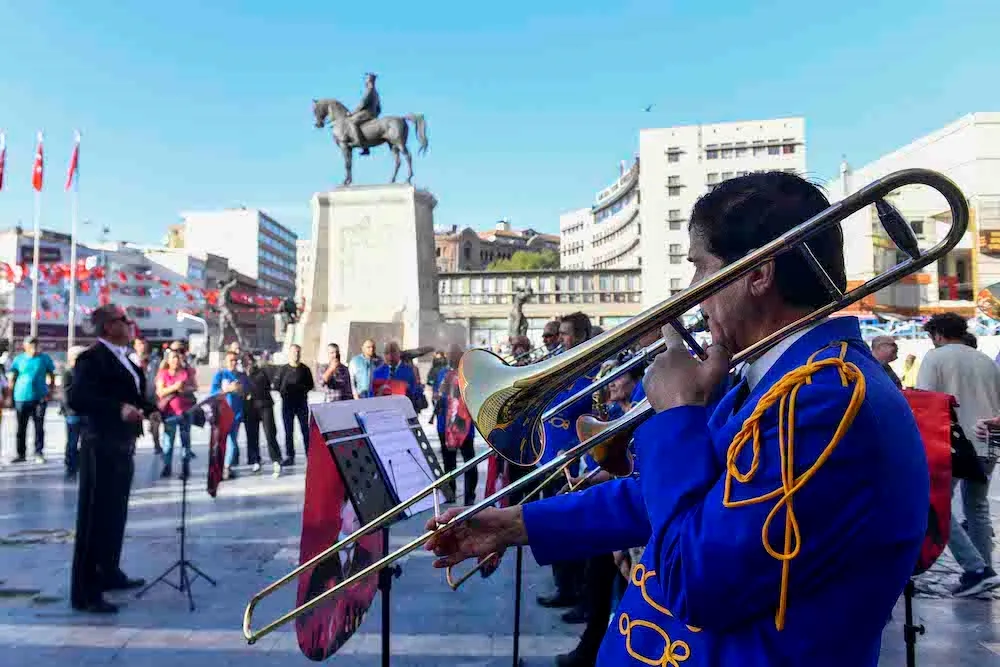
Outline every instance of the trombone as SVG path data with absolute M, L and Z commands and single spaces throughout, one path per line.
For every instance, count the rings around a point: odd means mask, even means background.
M 800 252 L 830 294 L 830 302 L 731 357 L 731 366 L 755 357 L 790 335 L 886 287 L 946 255 L 961 241 L 968 225 L 969 207 L 960 189 L 948 177 L 922 168 L 897 171 L 866 186 L 675 296 L 652 307 L 627 322 L 548 361 L 521 367 L 509 367 L 497 356 L 484 350 L 469 350 L 460 364 L 462 394 L 479 430 L 494 451 L 516 465 L 534 465 L 542 455 L 534 439 L 547 407 L 568 378 L 574 378 L 666 322 L 678 329 L 690 348 L 701 356 L 705 353 L 678 319 L 708 297 L 784 252 Z M 258 630 L 252 628 L 253 613 L 259 601 L 306 570 L 336 555 L 338 550 L 386 522 L 451 477 L 446 475 L 419 494 L 320 554 L 253 596 L 245 609 L 242 633 L 251 645 L 270 632 L 320 606 L 338 593 L 422 547 L 435 532 L 467 520 L 506 497 L 544 478 L 614 437 L 630 437 L 635 428 L 654 412 L 645 398 L 594 436 L 574 446 L 475 505 L 465 509 L 445 524 L 440 524 Z M 885 272 L 845 292 L 835 284 L 807 245 L 809 238 L 871 205 L 875 205 L 882 228 L 906 258 Z M 916 236 L 900 213 L 883 198 L 900 187 L 915 184 L 930 186 L 945 197 L 953 220 L 947 235 L 925 253 L 920 250 Z M 472 460 L 478 462 L 492 454 L 488 450 Z

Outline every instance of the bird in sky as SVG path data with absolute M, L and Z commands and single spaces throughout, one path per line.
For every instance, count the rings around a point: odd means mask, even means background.
M 645 113 L 646 112 L 650 112 L 653 106 L 652 104 L 648 105 L 644 108 Z

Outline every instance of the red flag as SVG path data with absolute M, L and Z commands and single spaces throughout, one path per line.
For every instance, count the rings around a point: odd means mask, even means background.
M 209 469 L 207 484 L 207 493 L 215 498 L 218 486 L 222 480 L 224 467 L 224 462 L 227 445 L 227 440 L 230 431 L 233 426 L 234 414 L 225 397 L 213 401 L 213 411 L 210 435 Z
M 74 145 L 69 166 L 65 188 L 68 191 L 72 186 L 78 174 L 79 166 L 80 137 L 80 133 L 76 132 Z
M 6 152 L 6 141 L 4 133 L 0 132 L 0 190 L 2 190 L 4 179 Z
M 32 182 L 34 190 L 41 192 L 43 184 L 43 137 L 40 131 L 37 138 L 37 148 L 33 167 Z

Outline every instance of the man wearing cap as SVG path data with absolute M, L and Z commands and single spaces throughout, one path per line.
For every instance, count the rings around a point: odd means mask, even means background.
M 358 106 L 346 120 L 348 132 L 353 143 L 361 148 L 361 156 L 370 154 L 369 148 L 361 134 L 360 129 L 361 124 L 379 117 L 381 112 L 380 97 L 375 87 L 376 73 L 367 73 L 365 83 L 365 91 L 361 101 Z

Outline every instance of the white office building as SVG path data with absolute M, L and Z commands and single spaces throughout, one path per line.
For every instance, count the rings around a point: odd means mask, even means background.
M 641 267 L 640 249 L 639 180 L 640 163 L 637 158 L 629 168 L 624 161 L 620 164 L 618 180 L 596 194 L 594 205 L 568 212 L 560 216 L 560 269 L 630 269 Z
M 230 268 L 256 280 L 258 291 L 264 295 L 284 297 L 294 296 L 296 284 L 296 247 L 297 235 L 259 209 L 227 209 L 222 211 L 200 212 L 186 212 L 181 214 L 184 221 L 183 244 L 186 249 L 203 253 L 211 253 L 228 258 Z
M 838 178 L 826 184 L 827 195 L 834 202 L 895 171 L 910 168 L 924 168 L 940 172 L 952 179 L 962 190 L 970 206 L 970 224 L 962 242 L 946 257 L 877 294 L 865 303 L 866 308 L 904 315 L 924 315 L 951 310 L 968 317 L 975 316 L 975 299 L 980 290 L 1000 281 L 1000 112 L 982 112 L 969 114 L 861 168 L 853 169 L 845 160 Z M 867 207 L 844 222 L 849 287 L 853 286 L 888 268 L 901 257 L 879 224 L 873 207 Z M 909 222 L 924 250 L 932 246 L 947 233 L 952 218 L 943 198 L 933 189 L 923 186 L 909 186 L 898 190 L 887 198 Z
M 645 129 L 640 132 L 640 144 L 638 185 L 642 267 L 643 305 L 651 306 L 682 290 L 690 283 L 694 269 L 686 260 L 688 248 L 688 222 L 694 203 L 713 186 L 727 179 L 753 172 L 779 170 L 800 173 L 806 172 L 805 137 L 805 119 L 787 118 Z

